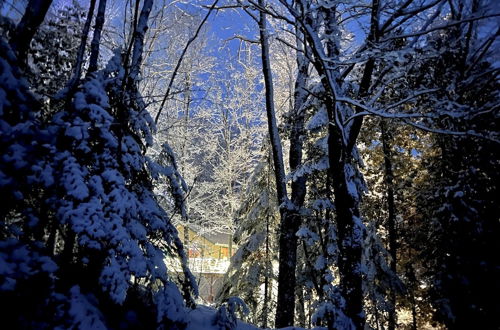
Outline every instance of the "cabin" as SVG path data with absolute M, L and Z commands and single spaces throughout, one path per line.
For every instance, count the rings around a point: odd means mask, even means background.
M 232 235 L 227 233 L 211 231 L 205 231 L 199 226 L 190 224 L 186 226 L 182 225 L 176 226 L 179 233 L 179 238 L 183 241 L 184 247 L 188 257 L 188 265 L 191 271 L 196 278 L 199 288 L 200 299 L 206 304 L 210 304 L 214 302 L 215 295 L 221 286 L 223 278 L 229 268 L 230 258 L 236 252 L 236 247 L 232 242 Z

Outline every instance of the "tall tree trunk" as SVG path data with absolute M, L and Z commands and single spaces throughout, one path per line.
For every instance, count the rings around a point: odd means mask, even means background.
M 266 216 L 266 228 L 265 251 L 265 262 L 264 293 L 263 307 L 262 318 L 263 321 L 262 326 L 264 329 L 268 327 L 268 320 L 270 300 L 269 289 L 269 284 L 270 274 L 272 271 L 272 264 L 270 254 L 270 241 L 269 243 L 270 235 L 270 210 L 268 210 Z M 272 166 L 271 161 L 271 155 L 268 156 L 267 174 L 266 175 L 268 188 L 271 184 L 270 175 L 271 175 L 270 170 Z
M 276 182 L 277 194 L 281 219 L 280 225 L 279 250 L 279 265 L 277 306 L 275 324 L 277 328 L 289 326 L 293 324 L 295 307 L 294 300 L 296 257 L 296 248 L 297 242 L 295 226 L 293 222 L 294 218 L 289 216 L 288 207 L 289 202 L 286 189 L 285 176 L 282 148 L 277 125 L 274 104 L 274 96 L 272 75 L 269 57 L 269 47 L 265 13 L 260 10 L 259 17 L 259 23 L 261 50 L 262 67 L 265 85 L 265 95 L 269 134 L 273 156 L 273 160 Z M 259 5 L 263 7 L 265 6 L 264 0 L 259 0 Z
M 131 65 L 130 73 L 129 77 L 130 81 L 135 81 L 139 74 L 142 60 L 145 34 L 148 28 L 148 22 L 149 16 L 151 12 L 154 0 L 145 0 L 143 4 L 137 25 L 134 31 L 133 42 L 133 47 Z
M 105 19 L 106 4 L 107 0 L 99 0 L 99 4 L 97 13 L 95 23 L 93 34 L 93 38 L 91 44 L 91 51 L 88 70 L 87 74 L 97 71 L 98 67 L 97 62 L 98 62 L 100 42 L 101 38 L 102 31 Z
M 66 97 L 67 103 L 71 98 L 74 90 L 77 85 L 81 75 L 81 71 L 83 63 L 83 59 L 84 55 L 91 24 L 95 7 L 96 0 L 90 0 L 89 8 L 85 24 L 83 29 L 79 47 L 76 60 L 75 66 L 73 70 L 73 74 L 62 93 L 61 97 Z
M 298 326 L 305 328 L 306 326 L 305 302 L 304 292 L 304 288 L 301 286 L 297 286 L 296 288 L 297 304 L 297 310 Z
M 234 165 L 232 159 L 232 149 L 231 151 L 232 139 L 231 125 L 230 120 L 231 120 L 229 111 L 224 111 L 224 135 L 226 152 L 227 166 L 227 191 L 228 211 L 226 220 L 230 226 L 229 234 L 228 247 L 229 259 L 232 255 L 233 231 L 233 225 L 234 205 L 233 201 L 235 193 L 233 186 L 233 181 L 235 176 Z
M 328 174 L 331 179 L 335 206 L 340 256 L 339 261 L 340 288 L 346 303 L 344 312 L 353 322 L 356 329 L 363 329 L 364 323 L 361 263 L 363 234 L 363 229 L 359 212 L 359 198 L 353 178 L 355 171 L 351 151 L 347 146 L 343 133 L 343 128 L 335 124 L 337 111 L 335 98 L 334 94 L 329 93 L 325 101 L 329 121 L 327 137 L 329 165 Z M 319 73 L 323 75 L 323 84 L 328 84 L 325 77 L 330 74 L 323 70 Z
M 262 324 L 262 328 L 267 328 L 269 305 L 269 261 L 269 252 L 270 254 L 269 247 L 269 216 L 267 216 L 266 221 L 266 234 L 265 251 L 266 265 L 264 281 L 264 293 L 263 304 L 262 319 L 263 323 Z
M 30 0 L 27 6 L 24 14 L 21 20 L 17 26 L 10 40 L 10 44 L 16 53 L 21 67 L 25 67 L 27 56 L 30 46 L 30 44 L 37 30 L 43 21 L 52 2 L 52 0 Z
M 310 63 L 305 54 L 297 50 L 297 67 L 298 71 L 294 91 L 294 106 L 290 117 L 291 123 L 289 158 L 290 168 L 292 173 L 297 170 L 302 163 L 303 150 L 304 132 L 305 116 L 303 106 L 307 99 L 308 95 L 306 91 L 306 86 L 308 75 L 308 68 Z M 299 175 L 291 182 L 291 199 L 293 209 L 291 215 L 293 218 L 292 223 L 296 226 L 295 231 L 297 231 L 301 221 L 299 212 L 304 203 L 306 192 L 306 181 L 307 179 L 305 175 Z M 304 50 L 301 37 L 297 37 L 297 42 L 298 48 Z
M 336 214 L 339 246 L 339 258 L 338 262 L 341 292 L 346 302 L 344 312 L 352 321 L 356 329 L 363 329 L 365 322 L 363 307 L 363 298 L 361 264 L 363 235 L 363 225 L 360 218 L 359 207 L 359 197 L 354 180 L 357 171 L 351 155 L 362 125 L 362 117 L 357 117 L 351 127 L 345 127 L 342 118 L 343 114 L 337 105 L 337 96 L 340 91 L 338 69 L 327 64 L 326 59 L 334 59 L 338 57 L 338 51 L 336 41 L 337 25 L 336 8 L 322 8 L 321 12 L 324 24 L 324 34 L 328 37 L 325 47 L 313 33 L 312 27 L 306 22 L 305 36 L 311 48 L 314 59 L 313 63 L 320 77 L 327 95 L 324 101 L 328 116 L 328 146 L 329 168 L 328 173 L 332 184 Z M 369 60 L 365 66 L 359 92 L 361 97 L 368 94 L 374 67 L 374 60 Z M 378 22 L 379 0 L 373 0 L 372 4 L 370 42 L 375 42 L 378 35 Z
M 394 188 L 394 179 L 392 161 L 392 155 L 390 143 L 391 137 L 390 133 L 387 130 L 387 126 L 385 120 L 381 119 L 380 125 L 382 138 L 382 143 L 384 158 L 384 166 L 385 170 L 384 173 L 387 189 L 387 198 L 388 214 L 387 225 L 389 240 L 389 253 L 391 257 L 390 264 L 390 269 L 395 275 L 397 271 L 396 267 L 397 265 L 397 249 L 395 221 L 395 211 Z M 389 300 L 393 307 L 389 311 L 389 324 L 388 326 L 389 330 L 395 330 L 397 321 L 396 316 L 396 295 L 395 288 L 391 288 Z
M 298 71 L 294 89 L 294 102 L 290 120 L 291 131 L 290 136 L 289 158 L 290 170 L 292 173 L 299 169 L 302 162 L 304 135 L 305 115 L 303 106 L 307 99 L 308 95 L 306 91 L 306 87 L 308 75 L 308 68 L 310 63 L 305 54 L 297 50 L 297 67 Z M 292 208 L 290 213 L 292 228 L 293 233 L 297 232 L 301 223 L 300 209 L 303 207 L 306 193 L 306 183 L 307 179 L 305 175 L 300 175 L 291 181 L 291 194 Z M 302 288 L 296 288 L 298 303 L 297 309 L 301 320 L 301 326 L 305 326 L 304 298 Z M 305 50 L 302 40 L 298 33 L 297 42 L 298 49 Z M 295 251 L 297 248 L 297 238 L 294 233 L 295 247 Z M 297 27 L 297 34 L 299 30 Z
M 334 125 L 330 124 L 329 127 L 328 146 L 329 154 L 329 173 L 332 178 L 332 183 L 334 190 L 334 197 L 336 212 L 336 218 L 339 241 L 339 249 L 340 253 L 339 260 L 340 285 L 343 296 L 346 301 L 345 313 L 353 322 L 357 329 L 363 329 L 364 324 L 363 307 L 362 280 L 361 265 L 363 230 L 359 214 L 359 205 L 355 190 L 356 190 L 353 180 L 351 176 L 354 169 L 350 155 L 346 153 L 345 145 L 343 145 L 340 133 Z M 334 112 L 328 111 L 330 121 L 333 120 Z
M 317 40 L 309 40 L 316 59 L 314 64 L 318 72 L 322 77 L 322 83 L 327 93 L 325 104 L 329 121 L 327 142 L 328 146 L 329 169 L 328 173 L 333 189 L 339 247 L 339 255 L 338 262 L 341 292 L 346 302 L 344 312 L 352 321 L 356 329 L 363 329 L 365 321 L 363 307 L 362 273 L 361 268 L 363 233 L 363 226 L 361 222 L 359 210 L 359 197 L 354 180 L 356 171 L 352 156 L 352 148 L 355 144 L 356 134 L 351 141 L 347 127 L 343 127 L 341 110 L 337 106 L 337 95 L 339 91 L 338 83 L 335 78 L 335 69 L 330 69 L 323 59 L 338 57 L 337 45 L 333 42 L 337 27 L 336 16 L 336 9 L 324 10 L 325 28 L 325 34 L 330 37 L 326 47 L 326 55 Z
M 418 282 L 415 273 L 414 268 L 412 264 L 408 263 L 406 267 L 405 274 L 407 276 L 407 280 L 408 282 L 412 288 L 410 291 L 410 299 L 412 315 L 412 320 L 411 329 L 413 330 L 417 330 L 418 326 L 417 321 L 417 303 L 415 295 L 415 289 L 418 285 Z M 409 257 L 408 255 L 409 260 L 412 260 L 412 254 L 410 249 L 409 252 Z
M 343 126 L 341 110 L 337 108 L 337 95 L 340 90 L 334 71 L 326 61 L 327 58 L 334 58 L 339 54 L 335 44 L 336 22 L 336 8 L 330 8 L 322 11 L 325 33 L 329 38 L 326 47 L 326 53 L 323 45 L 310 24 L 310 16 L 300 23 L 305 27 L 304 34 L 313 56 L 313 64 L 321 78 L 321 82 L 325 89 L 326 93 L 324 100 L 329 122 L 327 143 L 328 147 L 329 167 L 328 174 L 332 183 L 334 199 L 336 210 L 336 218 L 339 242 L 339 264 L 340 286 L 342 294 L 346 302 L 344 313 L 350 318 L 357 329 L 362 329 L 364 325 L 361 261 L 362 251 L 363 227 L 359 215 L 359 198 L 354 181 L 355 169 L 352 158 L 352 151 L 349 147 L 347 128 Z M 284 326 L 289 324 L 283 322 L 275 326 Z M 277 319 L 281 311 L 277 309 Z M 284 252 L 280 245 L 280 252 Z

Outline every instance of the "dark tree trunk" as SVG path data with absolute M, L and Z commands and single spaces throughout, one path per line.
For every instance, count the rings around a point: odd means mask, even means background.
M 74 90 L 77 85 L 80 78 L 83 63 L 83 59 L 84 55 L 91 24 L 95 7 L 96 0 L 90 0 L 89 8 L 85 24 L 83 30 L 79 48 L 77 53 L 77 57 L 75 65 L 72 76 L 68 82 L 66 88 L 63 92 L 69 101 L 72 96 Z
M 305 302 L 304 291 L 304 290 L 302 286 L 297 286 L 296 288 L 297 304 L 297 311 L 298 325 L 303 328 L 307 327 L 306 326 Z
M 310 35 L 306 35 L 311 46 L 311 50 L 314 56 L 314 65 L 320 77 L 327 94 L 324 100 L 329 122 L 328 129 L 328 147 L 329 167 L 328 174 L 333 190 L 339 246 L 339 255 L 338 262 L 341 292 L 346 302 L 344 312 L 352 321 L 356 329 L 363 329 L 365 322 L 363 307 L 362 275 L 361 268 L 362 244 L 364 235 L 359 212 L 359 198 L 353 178 L 355 174 L 355 168 L 352 157 L 352 147 L 354 147 L 357 134 L 353 135 L 351 141 L 346 127 L 342 126 L 342 120 L 339 119 L 340 111 L 337 107 L 336 97 L 339 84 L 335 78 L 334 69 L 328 67 L 324 60 L 325 57 L 334 58 L 338 57 L 338 51 L 333 43 L 327 43 L 325 53 L 322 46 Z M 334 35 L 336 26 L 335 7 L 327 11 L 323 12 L 325 25 L 325 35 Z
M 270 246 L 269 242 L 270 234 L 270 217 L 269 212 L 266 216 L 266 228 L 265 251 L 265 255 L 266 265 L 264 281 L 264 289 L 263 310 L 262 317 L 263 321 L 262 326 L 264 329 L 268 327 L 269 303 L 270 303 L 269 286 L 270 269 L 272 269 L 270 254 Z M 270 183 L 269 172 L 267 176 L 268 178 L 268 186 Z M 269 170 L 271 167 L 271 163 L 268 166 Z
M 363 301 L 361 263 L 363 232 L 359 216 L 359 202 L 355 192 L 353 196 L 354 183 L 349 176 L 353 174 L 348 172 L 354 171 L 354 167 L 351 154 L 352 150 L 348 148 L 342 133 L 343 127 L 338 126 L 336 116 L 337 110 L 334 89 L 334 79 L 332 73 L 321 60 L 322 54 L 318 53 L 318 44 L 311 48 L 316 58 L 313 64 L 321 77 L 328 94 L 324 101 L 329 119 L 328 132 L 329 175 L 332 182 L 339 242 L 339 272 L 341 293 L 346 301 L 344 312 L 353 322 L 356 329 L 363 329 L 365 322 L 363 308 Z M 315 44 L 314 40 L 309 39 L 310 44 Z
M 352 153 L 363 122 L 362 116 L 356 118 L 350 128 L 342 127 L 342 122 L 338 119 L 340 111 L 337 107 L 334 75 L 321 59 L 321 55 L 316 52 L 318 62 L 315 66 L 320 74 L 323 74 L 322 82 L 329 94 L 325 102 L 329 120 L 328 135 L 329 173 L 333 188 L 340 253 L 338 262 L 341 292 L 346 302 L 345 313 L 352 321 L 356 329 L 363 329 L 365 323 L 363 303 L 362 274 L 361 270 L 363 231 L 359 210 L 359 197 L 353 178 L 356 170 L 352 157 Z M 375 66 L 375 59 L 369 59 L 364 68 L 359 90 L 359 96 L 364 98 L 368 95 Z M 370 31 L 368 42 L 375 43 L 378 39 L 379 31 L 378 22 L 379 0 L 373 0 L 372 5 Z M 325 11 L 325 35 L 333 35 L 336 30 L 336 24 L 335 9 Z M 335 59 L 338 55 L 338 51 L 332 43 L 327 43 L 326 48 L 328 57 Z M 357 113 L 362 109 L 356 109 Z
M 43 21 L 52 2 L 52 0 L 30 0 L 27 6 L 24 14 L 10 40 L 10 44 L 16 53 L 18 57 L 19 64 L 23 67 L 25 66 L 28 52 L 30 47 L 30 44 L 37 30 Z
M 387 189 L 387 202 L 388 212 L 387 227 L 389 239 L 389 253 L 391 257 L 390 264 L 390 269 L 395 275 L 397 271 L 396 267 L 397 265 L 397 249 L 395 221 L 395 216 L 394 183 L 394 179 L 392 161 L 392 156 L 390 144 L 391 136 L 387 129 L 384 119 L 381 119 L 380 125 L 381 129 L 385 173 L 384 173 Z M 389 311 L 389 324 L 388 326 L 389 330 L 395 330 L 397 321 L 396 316 L 396 295 L 395 288 L 391 288 L 389 300 L 393 307 Z
M 99 0 L 99 4 L 93 33 L 93 38 L 91 44 L 91 51 L 88 70 L 87 74 L 97 71 L 98 67 L 97 61 L 98 62 L 100 42 L 105 18 L 106 4 L 107 0 Z
M 301 52 L 297 52 L 297 62 L 298 74 L 295 82 L 294 99 L 294 103 L 290 119 L 290 141 L 289 158 L 290 170 L 292 173 L 296 171 L 302 163 L 304 135 L 304 129 L 305 119 L 303 106 L 307 99 L 306 85 L 307 81 L 309 62 L 306 57 Z M 298 240 L 296 234 L 301 223 L 300 209 L 303 207 L 306 193 L 306 181 L 307 179 L 305 175 L 301 175 L 292 180 L 291 185 L 291 200 L 292 204 L 289 210 L 290 214 L 290 229 L 293 242 L 290 242 L 290 246 L 296 253 Z M 299 300 L 299 306 L 302 316 L 304 316 L 303 305 L 303 293 L 301 300 L 298 294 Z M 294 261 L 294 276 L 296 276 L 296 258 Z M 299 38 L 297 38 L 297 44 L 303 47 Z M 293 307 L 295 310 L 295 297 L 293 297 Z M 302 293 L 302 288 L 293 288 L 296 289 Z M 293 317 L 291 320 L 291 326 L 293 323 Z
M 134 31 L 133 40 L 133 49 L 132 53 L 131 66 L 129 78 L 132 82 L 136 80 L 139 74 L 143 55 L 144 41 L 145 35 L 148 29 L 148 21 L 153 5 L 154 0 L 145 0 L 143 4 L 137 25 Z
M 340 286 L 343 296 L 346 301 L 345 313 L 353 322 L 357 329 L 363 329 L 364 325 L 361 263 L 363 233 L 359 216 L 359 207 L 357 197 L 352 193 L 354 182 L 348 177 L 349 173 L 348 168 L 353 168 L 351 157 L 342 141 L 341 133 L 337 127 L 330 123 L 328 131 L 329 173 L 331 177 L 333 186 L 340 254 L 339 259 L 339 264 Z M 334 121 L 334 107 L 331 100 L 327 106 L 329 121 Z
M 278 287 L 277 305 L 275 327 L 279 328 L 293 325 L 294 317 L 295 304 L 294 304 L 296 256 L 297 245 L 296 230 L 297 225 L 293 222 L 295 218 L 290 216 L 288 209 L 289 203 L 286 188 L 282 148 L 277 126 L 274 105 L 274 97 L 272 75 L 269 58 L 269 48 L 265 13 L 261 11 L 259 15 L 259 23 L 262 66 L 265 85 L 266 110 L 267 114 L 269 133 L 273 155 L 273 162 L 275 170 L 277 193 L 281 220 L 280 224 L 279 251 L 279 264 Z M 265 7 L 264 0 L 259 0 L 259 6 Z
M 297 51 L 297 64 L 298 72 L 295 84 L 294 97 L 294 106 L 290 120 L 291 129 L 290 138 L 290 144 L 289 157 L 290 169 L 292 173 L 297 170 L 302 163 L 304 135 L 304 125 L 305 119 L 303 106 L 307 99 L 306 85 L 308 74 L 309 61 L 303 53 Z M 306 192 L 306 178 L 303 174 L 293 179 L 291 185 L 291 198 L 293 205 L 293 211 L 292 215 L 295 219 L 292 222 L 297 225 L 296 232 L 300 223 L 300 218 L 299 211 L 304 203 Z M 297 44 L 301 45 L 300 38 L 297 38 Z M 299 48 L 304 48 L 303 46 Z

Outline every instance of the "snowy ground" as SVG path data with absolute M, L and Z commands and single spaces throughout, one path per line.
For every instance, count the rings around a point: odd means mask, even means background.
M 189 322 L 187 326 L 186 330 L 220 330 L 219 326 L 213 325 L 217 310 L 213 308 L 205 306 L 199 305 L 197 308 L 189 312 Z M 244 323 L 245 322 L 238 321 L 238 324 L 235 330 L 255 330 L 260 328 Z
M 201 305 L 198 305 L 197 308 L 188 312 L 189 318 L 189 322 L 185 330 L 220 330 L 220 326 L 214 325 L 214 320 L 216 316 L 217 310 L 214 308 Z M 241 321 L 238 321 L 237 326 L 234 330 L 255 330 L 262 329 L 255 326 L 245 323 Z M 288 327 L 284 328 L 281 328 L 281 330 L 305 330 L 304 328 L 294 327 Z M 311 330 L 320 330 L 324 328 L 315 328 Z

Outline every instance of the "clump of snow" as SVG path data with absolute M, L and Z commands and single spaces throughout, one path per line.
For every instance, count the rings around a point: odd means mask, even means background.
M 326 126 L 328 123 L 328 117 L 327 112 L 325 107 L 322 107 L 317 111 L 315 113 L 307 123 L 306 125 L 306 129 L 313 131 Z
M 177 287 L 172 282 L 168 282 L 160 291 L 156 293 L 154 298 L 157 306 L 157 322 L 160 322 L 165 319 L 169 320 L 171 322 L 179 324 L 186 324 L 188 321 L 188 315 L 184 306 L 184 302 L 182 297 Z
M 76 328 L 83 329 L 88 329 L 103 330 L 107 329 L 103 321 L 103 317 L 96 306 L 89 300 L 87 296 L 82 294 L 80 290 L 79 286 L 73 286 L 70 290 L 70 298 L 68 314 L 73 318 L 73 323 Z
M 311 246 L 318 241 L 319 241 L 319 236 L 308 228 L 309 227 L 303 226 L 297 231 L 296 236 L 305 241 L 308 246 Z
M 28 246 L 13 238 L 10 238 L 0 242 L 0 291 L 14 291 L 18 280 L 25 279 L 37 273 L 44 272 L 51 276 L 58 268 L 54 261 L 48 257 L 42 255 Z

